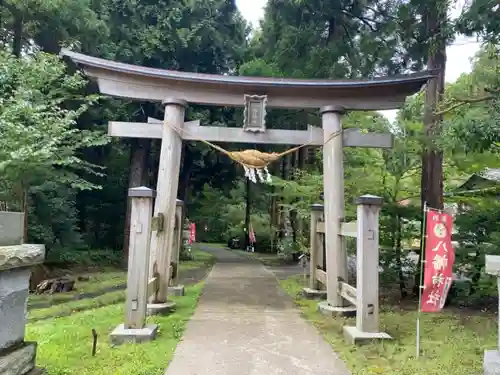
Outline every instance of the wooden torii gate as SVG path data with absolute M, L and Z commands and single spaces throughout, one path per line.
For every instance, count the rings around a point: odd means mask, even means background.
M 407 96 L 417 92 L 434 75 L 426 71 L 405 76 L 383 77 L 370 80 L 307 80 L 215 75 L 164 70 L 132 65 L 97 58 L 66 50 L 60 52 L 82 67 L 88 76 L 96 79 L 101 93 L 113 96 L 145 101 L 160 101 L 165 105 L 164 121 L 149 119 L 147 123 L 109 122 L 108 134 L 112 136 L 162 139 L 154 214 L 158 222 L 165 218 L 163 225 L 156 225 L 156 235 L 152 235 L 150 269 L 156 265 L 161 280 L 167 280 L 160 287 L 157 302 L 167 303 L 168 278 L 172 244 L 182 140 L 204 140 L 214 142 L 260 143 L 281 144 L 301 144 L 322 145 L 334 133 L 342 129 L 341 122 L 342 115 L 348 110 L 384 110 L 401 108 Z M 347 278 L 347 260 L 343 239 L 340 233 L 340 224 L 344 217 L 344 192 L 343 147 L 374 147 L 391 148 L 393 142 L 391 134 L 362 133 L 355 131 L 345 131 L 341 137 L 337 137 L 325 144 L 323 151 L 325 222 L 329 224 L 325 230 L 327 274 L 327 302 L 333 311 L 344 311 L 348 303 L 337 292 L 340 280 Z M 222 106 L 245 107 L 244 128 L 226 128 L 200 125 L 198 121 L 184 122 L 185 110 L 189 103 Z M 322 129 L 309 126 L 307 131 L 277 130 L 265 129 L 265 115 L 267 108 L 319 108 L 322 119 Z M 171 127 L 188 130 L 181 135 Z

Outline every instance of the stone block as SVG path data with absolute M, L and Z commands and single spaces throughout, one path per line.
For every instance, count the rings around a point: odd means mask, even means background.
M 29 244 L 21 244 L 23 245 L 0 246 L 0 271 L 23 267 L 29 267 L 43 262 L 45 257 L 45 245 Z
M 329 316 L 341 316 L 352 317 L 356 316 L 356 307 L 351 305 L 352 306 L 340 307 L 336 307 L 329 305 L 327 301 L 323 301 L 318 304 L 318 311 L 324 315 Z
M 392 337 L 386 333 L 382 332 L 377 332 L 373 333 L 369 332 L 364 332 L 353 326 L 344 326 L 343 329 L 344 337 L 347 342 L 351 344 L 360 344 L 373 341 L 374 340 L 392 340 Z
M 305 287 L 302 291 L 302 295 L 307 299 L 325 299 L 327 296 L 327 291 L 325 290 L 318 290 Z
M 37 346 L 36 343 L 27 342 L 8 350 L 0 351 L 0 375 L 28 375 L 35 369 L 36 351 Z
M 30 268 L 18 268 L 0 272 L 0 351 L 24 340 L 27 300 L 29 293 L 29 280 L 31 272 Z
M 177 286 L 172 286 L 168 287 L 168 293 L 169 295 L 178 296 L 184 296 L 185 294 L 185 290 L 184 285 L 175 285 Z
M 126 329 L 123 324 L 118 325 L 110 335 L 110 339 L 111 343 L 115 345 L 119 345 L 125 343 L 138 343 L 150 341 L 154 340 L 156 336 L 158 328 L 158 325 L 154 324 L 150 324 L 141 329 Z
M 154 315 L 167 314 L 175 310 L 176 303 L 172 301 L 168 301 L 164 303 L 157 303 L 147 304 L 147 315 Z
M 496 350 L 487 350 L 489 351 L 485 351 L 483 361 L 483 367 L 484 375 L 500 375 L 500 351 Z

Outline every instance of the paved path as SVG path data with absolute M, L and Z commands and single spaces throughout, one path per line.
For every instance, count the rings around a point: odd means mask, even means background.
M 258 262 L 225 250 L 211 250 L 217 257 L 217 262 L 208 277 L 196 311 L 188 324 L 183 340 L 179 343 L 172 361 L 166 371 L 165 375 L 349 375 L 345 365 L 335 354 L 330 346 L 323 340 L 314 327 L 301 318 L 291 299 L 281 290 L 275 276 Z

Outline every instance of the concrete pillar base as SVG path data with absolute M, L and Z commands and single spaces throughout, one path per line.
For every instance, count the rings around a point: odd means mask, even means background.
M 178 284 L 180 285 L 173 286 L 169 286 L 168 289 L 168 293 L 169 295 L 178 296 L 184 296 L 185 294 L 185 290 L 184 285 Z
M 327 301 L 323 301 L 318 304 L 318 311 L 327 316 L 341 316 L 352 317 L 356 316 L 356 306 L 336 307 L 329 305 Z
M 147 304 L 147 314 L 150 315 L 168 314 L 175 310 L 176 303 L 172 301 L 166 301 L 168 302 L 161 303 L 157 303 Z
M 327 294 L 326 290 L 317 290 L 306 287 L 302 289 L 302 295 L 307 299 L 326 299 Z
M 343 331 L 344 337 L 347 342 L 351 344 L 361 344 L 375 340 L 392 340 L 392 337 L 386 333 L 382 332 L 374 332 L 376 333 L 368 332 L 364 332 L 353 326 L 344 326 Z
M 126 329 L 123 324 L 118 325 L 109 336 L 111 343 L 115 345 L 119 345 L 125 343 L 138 343 L 151 341 L 155 339 L 158 329 L 158 325 L 154 324 L 150 324 L 141 329 Z

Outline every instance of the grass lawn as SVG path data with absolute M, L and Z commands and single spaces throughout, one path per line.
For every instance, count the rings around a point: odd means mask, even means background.
M 355 318 L 328 318 L 317 312 L 317 301 L 305 300 L 299 296 L 303 285 L 303 279 L 297 276 L 281 281 L 282 288 L 295 299 L 296 304 L 300 307 L 304 317 L 313 323 L 335 350 L 346 362 L 354 375 L 384 374 L 389 375 L 469 375 L 482 374 L 482 361 L 484 350 L 496 348 L 497 342 L 497 325 L 495 316 L 483 314 L 455 311 L 450 309 L 438 314 L 421 314 L 421 359 L 415 359 L 416 336 L 415 332 L 417 309 L 403 309 L 399 307 L 382 306 L 380 314 L 381 328 L 396 340 L 369 344 L 354 347 L 343 341 L 342 330 L 343 325 L 355 325 Z
M 28 322 L 32 322 L 55 317 L 62 317 L 70 315 L 77 312 L 124 302 L 126 298 L 126 294 L 125 290 L 119 290 L 117 291 L 105 293 L 95 298 L 87 298 L 79 300 L 74 300 L 56 304 L 50 307 L 30 310 L 29 309 L 27 318 Z
M 75 291 L 64 293 L 57 293 L 52 295 L 46 294 L 42 294 L 38 295 L 34 294 L 30 295 L 28 302 L 28 308 L 41 302 L 55 304 L 74 300 L 78 295 L 83 294 L 95 293 L 99 291 L 123 285 L 126 281 L 127 272 L 123 270 L 119 270 L 114 268 L 103 268 L 99 273 L 95 272 L 87 274 L 79 275 L 77 276 L 89 276 L 89 281 L 77 281 L 75 285 Z
M 28 308 L 41 302 L 45 303 L 49 302 L 55 304 L 75 300 L 78 295 L 96 293 L 100 291 L 120 286 L 126 284 L 127 270 L 112 268 L 102 268 L 99 272 L 79 273 L 73 276 L 87 276 L 90 280 L 82 281 L 77 281 L 75 285 L 75 290 L 66 293 L 46 294 L 37 295 L 35 294 L 30 295 L 28 302 Z M 215 258 L 212 254 L 194 248 L 192 251 L 193 259 L 186 261 L 180 261 L 180 272 L 193 269 L 207 267 L 213 265 Z
M 170 315 L 149 317 L 147 322 L 159 324 L 159 332 L 157 338 L 152 342 L 134 345 L 128 344 L 112 347 L 109 343 L 108 335 L 118 324 L 123 323 L 124 307 L 122 303 L 76 313 L 71 316 L 29 323 L 26 328 L 26 340 L 38 341 L 37 360 L 37 365 L 46 368 L 48 375 L 97 375 L 101 374 L 110 375 L 158 375 L 163 374 L 185 329 L 186 324 L 194 311 L 203 286 L 203 282 L 186 288 L 186 295 L 182 297 L 172 297 L 177 303 L 176 311 Z M 92 340 L 91 329 L 96 329 L 98 336 L 97 354 L 94 358 L 91 354 Z
M 124 289 L 112 291 L 106 289 L 118 286 L 124 286 L 126 282 L 127 271 L 112 269 L 103 269 L 102 272 L 89 274 L 90 278 L 88 281 L 80 281 L 76 283 L 76 290 L 72 292 L 66 293 L 31 295 L 28 300 L 28 321 L 32 322 L 49 318 L 67 316 L 77 312 L 124 302 L 126 297 Z M 193 249 L 193 259 L 188 261 L 181 262 L 180 266 L 181 278 L 182 276 L 182 271 L 207 268 L 211 267 L 215 261 L 215 257 L 211 254 L 197 249 Z M 84 295 L 90 293 L 97 294 L 91 298 L 75 299 L 80 295 Z M 37 308 L 33 308 L 38 303 L 48 303 L 52 305 L 49 307 Z

